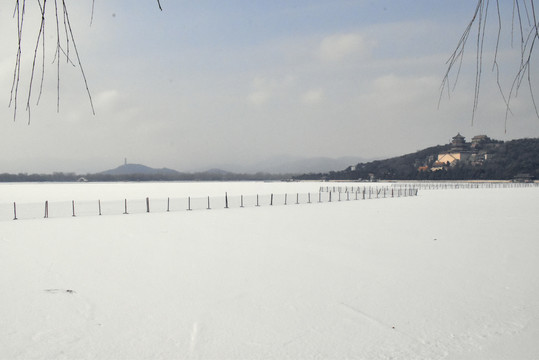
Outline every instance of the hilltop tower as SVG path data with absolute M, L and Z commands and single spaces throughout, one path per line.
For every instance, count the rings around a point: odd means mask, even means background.
M 458 133 L 457 135 L 452 138 L 451 144 L 451 148 L 450 152 L 453 153 L 458 153 L 462 152 L 467 151 L 467 145 L 465 141 L 465 137 Z

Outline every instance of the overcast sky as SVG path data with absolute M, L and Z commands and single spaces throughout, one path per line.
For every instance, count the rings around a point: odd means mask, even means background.
M 475 1 L 465 0 L 354 1 L 344 0 L 201 1 L 161 0 L 162 13 L 154 0 L 96 0 L 93 22 L 90 27 L 92 0 L 67 1 L 71 21 L 97 114 L 93 116 L 79 69 L 61 62 L 60 112 L 56 113 L 55 15 L 50 12 L 46 33 L 45 83 L 39 106 L 35 106 L 38 88 L 34 89 L 30 126 L 25 109 L 27 86 L 38 27 L 35 1 L 28 2 L 25 23 L 18 116 L 13 122 L 13 108 L 8 108 L 17 44 L 16 20 L 12 17 L 14 0 L 0 8 L 0 105 L 0 172 L 94 172 L 116 167 L 125 161 L 188 171 L 232 164 L 257 162 L 276 155 L 381 158 L 409 153 L 430 146 L 447 143 L 458 131 L 468 139 L 480 133 L 501 140 L 539 136 L 539 123 L 525 88 L 514 101 L 505 132 L 505 109 L 491 70 L 497 19 L 491 16 L 484 56 L 485 64 L 478 110 L 472 127 L 471 121 L 475 68 L 473 42 L 468 46 L 459 81 L 450 98 L 444 96 L 438 108 L 440 87 L 448 59 L 475 8 Z M 503 86 L 509 88 L 518 63 L 518 45 L 512 50 L 510 40 L 504 37 L 499 52 Z M 504 10 L 504 31 L 511 32 L 511 1 Z

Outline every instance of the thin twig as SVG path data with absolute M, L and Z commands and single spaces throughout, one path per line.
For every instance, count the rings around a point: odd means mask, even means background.
M 498 21 L 498 30 L 494 52 L 492 71 L 496 73 L 496 80 L 498 88 L 506 107 L 505 123 L 507 128 L 507 118 L 511 111 L 510 105 L 511 99 L 517 96 L 523 81 L 527 81 L 536 115 L 539 119 L 539 112 L 535 98 L 530 67 L 536 40 L 539 39 L 539 32 L 534 0 L 513 0 L 513 5 L 511 25 L 511 46 L 513 46 L 516 24 L 520 33 L 520 63 L 506 97 L 500 81 L 500 68 L 498 60 L 502 26 L 502 20 L 500 8 L 500 1 L 496 0 L 496 9 Z M 474 97 L 471 123 L 473 124 L 478 105 L 483 71 L 483 57 L 487 23 L 490 0 L 477 0 L 475 11 L 459 40 L 455 49 L 447 61 L 448 66 L 441 85 L 440 101 L 445 88 L 449 81 L 449 75 L 453 72 L 457 73 L 457 82 L 460 74 L 464 50 L 474 23 L 477 25 L 475 77 Z M 527 21 L 530 30 L 526 33 L 523 21 Z M 448 85 L 448 94 L 451 89 Z M 518 18 L 518 24 L 514 23 Z
M 55 0 L 55 10 L 56 28 L 57 42 L 57 46 L 55 54 L 55 58 L 57 62 L 57 112 L 59 112 L 60 102 L 60 49 L 61 49 L 60 30 L 58 12 L 58 7 L 57 0 Z
M 92 0 L 92 6 L 91 13 L 90 26 L 92 26 L 94 16 L 95 0 Z
M 13 104 L 14 110 L 14 121 L 16 120 L 18 97 L 18 91 L 20 79 L 21 56 L 22 54 L 22 30 L 24 21 L 25 5 L 25 0 L 23 0 L 22 5 L 22 10 L 21 8 L 19 0 L 16 0 L 16 3 L 14 11 L 14 16 L 17 16 L 18 40 L 18 47 L 16 57 L 16 61 L 15 65 L 13 81 L 10 95 L 10 99 L 9 106 Z
M 65 0 L 54 0 L 55 17 L 56 25 L 56 48 L 54 55 L 53 64 L 56 60 L 57 80 L 57 110 L 59 113 L 60 103 L 60 67 L 61 55 L 63 54 L 66 59 L 66 63 L 76 67 L 76 65 L 70 55 L 71 47 L 73 47 L 76 57 L 76 62 L 80 68 L 80 70 L 93 114 L 95 115 L 95 110 L 87 79 L 76 43 Z M 31 114 L 31 103 L 35 85 L 34 80 L 39 64 L 39 59 L 41 62 L 41 72 L 39 88 L 39 92 L 37 97 L 36 106 L 39 105 L 43 92 L 45 77 L 46 24 L 47 0 L 37 0 L 41 16 L 41 22 L 37 36 L 34 49 L 32 65 L 30 72 L 26 102 L 26 110 L 28 113 L 28 121 L 30 124 Z M 13 73 L 12 87 L 10 93 L 9 107 L 13 107 L 13 119 L 16 120 L 18 108 L 19 87 L 21 79 L 22 51 L 22 44 L 24 23 L 26 7 L 26 0 L 15 0 L 15 5 L 12 16 L 17 18 L 17 48 Z M 91 0 L 92 2 L 90 25 L 92 25 L 95 11 L 95 0 Z M 157 0 L 158 7 L 162 11 L 161 1 Z M 38 59 L 39 51 L 41 51 L 41 58 Z M 63 29 L 61 29 L 60 22 L 63 22 Z M 62 20 L 60 20 L 60 10 L 62 13 Z M 65 46 L 61 46 L 63 41 L 65 41 Z M 60 35 L 63 31 L 64 35 Z
M 40 101 L 43 90 L 44 79 L 45 69 L 45 38 L 46 40 L 45 33 L 45 22 L 43 17 L 43 21 L 42 26 L 43 24 L 42 33 L 42 61 L 41 74 L 41 78 L 38 97 L 36 104 L 36 106 L 38 106 Z M 44 17 L 45 2 L 48 0 L 44 0 L 43 12 L 42 13 Z
M 77 61 L 79 65 L 86 89 L 89 100 L 93 115 L 95 115 L 95 111 L 93 103 L 86 76 L 84 71 L 76 44 L 68 14 L 67 9 L 65 5 L 65 0 L 62 0 L 64 4 L 64 12 L 68 27 L 68 28 L 76 55 Z
M 30 114 L 31 106 L 30 104 L 33 86 L 33 83 L 37 58 L 40 42 L 43 36 L 43 31 L 45 24 L 45 18 L 46 0 L 43 1 L 43 7 L 39 0 L 38 3 L 41 9 L 41 23 L 37 38 L 33 57 L 33 61 L 32 65 L 29 85 L 27 99 L 26 109 L 29 115 L 28 122 L 30 124 Z

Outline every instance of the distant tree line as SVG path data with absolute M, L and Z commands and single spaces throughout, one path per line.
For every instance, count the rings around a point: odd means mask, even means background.
M 259 172 L 254 174 L 220 173 L 205 172 L 193 173 L 168 174 L 164 173 L 160 174 L 128 174 L 116 175 L 96 173 L 83 175 L 72 173 L 55 172 L 51 174 L 32 174 L 22 173 L 14 174 L 4 173 L 0 174 L 0 182 L 73 182 L 80 181 L 103 182 L 140 181 L 261 181 L 266 180 L 275 181 L 292 178 L 292 175 L 280 174 L 272 174 Z

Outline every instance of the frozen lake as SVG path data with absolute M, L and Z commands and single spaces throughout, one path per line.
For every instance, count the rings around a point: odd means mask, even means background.
M 539 226 L 539 187 L 511 188 L 424 190 L 417 196 L 359 201 L 341 201 L 273 207 L 267 206 L 210 211 L 183 211 L 0 221 L 0 359 L 53 359 L 61 358 L 118 359 L 307 359 L 320 358 L 389 359 L 535 359 L 539 351 Z M 204 196 L 315 193 L 328 183 L 234 182 L 221 183 L 0 184 L 0 203 L 20 202 L 21 206 L 46 201 L 82 201 Z

